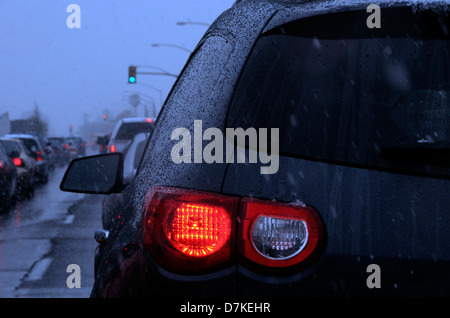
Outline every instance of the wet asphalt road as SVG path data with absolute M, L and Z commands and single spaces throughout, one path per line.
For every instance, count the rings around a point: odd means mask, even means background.
M 69 193 L 60 191 L 59 185 L 66 168 L 58 168 L 49 176 L 49 182 L 36 188 L 34 196 L 30 200 L 20 201 L 7 213 L 0 216 L 0 298 L 88 298 L 94 282 L 94 255 L 97 244 L 94 238 L 94 233 L 97 228 L 101 228 L 101 196 Z M 69 264 L 77 264 L 80 269 L 80 288 L 68 288 L 67 281 L 73 271 L 67 272 Z

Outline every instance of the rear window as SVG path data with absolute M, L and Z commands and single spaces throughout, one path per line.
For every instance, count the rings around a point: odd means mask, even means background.
M 429 11 L 413 13 L 409 8 L 382 9 L 383 24 L 381 29 L 370 29 L 366 26 L 367 12 L 354 12 L 308 18 L 284 25 L 265 34 L 259 39 L 244 69 L 233 99 L 228 120 L 228 127 L 279 128 L 280 155 L 347 165 L 405 171 L 449 177 L 450 157 L 450 91 L 449 20 Z M 323 27 L 331 25 L 336 28 Z
M 138 122 L 136 123 L 123 123 L 120 127 L 115 138 L 116 139 L 127 139 L 127 140 L 131 139 L 136 135 L 143 132 L 146 133 L 151 133 L 153 129 L 154 125 L 154 122 L 148 123 L 150 122 Z
M 36 141 L 32 139 L 22 138 L 20 138 L 22 141 L 25 147 L 25 149 L 28 155 L 32 154 L 33 152 L 37 152 L 40 150 L 38 145 Z
M 16 153 L 17 151 L 20 155 L 21 149 L 18 143 L 10 140 L 2 140 L 1 142 L 3 145 L 7 153 L 9 154 L 15 151 Z
M 9 157 L 7 157 L 6 148 L 5 150 L 2 144 L 3 143 L 0 143 L 0 158 L 4 160 L 5 160 Z
M 66 142 L 74 144 L 80 144 L 82 143 L 82 139 L 81 138 L 77 138 L 76 137 L 72 138 L 68 138 L 67 137 Z

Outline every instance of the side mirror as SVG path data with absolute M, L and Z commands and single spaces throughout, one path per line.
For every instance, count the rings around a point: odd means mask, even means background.
M 67 169 L 60 185 L 62 191 L 82 193 L 104 194 L 119 193 L 123 190 L 123 153 L 110 153 L 108 154 L 104 154 L 80 158 L 72 160 Z

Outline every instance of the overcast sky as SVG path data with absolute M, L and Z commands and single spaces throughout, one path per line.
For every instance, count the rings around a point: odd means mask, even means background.
M 152 47 L 152 43 L 176 45 L 192 50 L 206 30 L 206 26 L 194 24 L 182 26 L 175 25 L 179 21 L 200 22 L 210 24 L 225 10 L 231 6 L 234 0 L 71 0 L 0 0 L 0 115 L 8 111 L 10 119 L 20 119 L 30 114 L 36 102 L 44 118 L 49 122 L 49 135 L 68 135 L 70 123 L 74 126 L 74 132 L 86 116 L 91 122 L 101 117 L 104 109 L 109 109 L 113 116 L 130 107 L 127 96 L 138 91 L 149 105 L 153 97 L 158 108 L 162 99 L 168 94 L 175 78 L 168 76 L 138 75 L 136 85 L 127 84 L 128 65 L 142 66 L 137 71 L 158 72 L 156 67 L 178 75 L 190 53 L 181 49 L 168 46 Z M 70 4 L 77 4 L 81 10 L 80 28 L 68 28 L 66 22 L 71 13 L 65 12 Z M 139 107 L 137 115 L 143 115 L 143 108 Z

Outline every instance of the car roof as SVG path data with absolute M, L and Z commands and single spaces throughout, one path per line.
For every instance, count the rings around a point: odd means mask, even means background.
M 142 122 L 146 122 L 148 119 L 152 119 L 150 120 L 155 121 L 155 118 L 149 117 L 134 117 L 130 118 L 123 118 L 120 120 L 124 123 Z
M 258 28 L 259 26 L 255 21 L 269 20 L 271 29 L 272 28 L 299 18 L 320 14 L 334 13 L 343 11 L 367 9 L 368 5 L 374 3 L 374 0 L 342 0 L 338 1 L 334 0 L 236 0 L 230 9 L 226 10 L 219 18 L 214 21 L 209 30 L 205 33 L 204 38 L 221 30 L 223 35 L 227 33 L 239 37 L 239 34 L 243 34 L 250 33 L 252 28 Z M 430 9 L 438 12 L 442 12 L 442 6 L 450 6 L 450 0 L 413 0 L 409 1 L 401 0 L 380 0 L 375 2 L 381 8 L 385 7 L 406 6 L 412 7 L 415 10 Z M 246 20 L 250 23 L 247 28 L 245 24 Z M 295 17 L 289 16 L 295 12 Z M 267 25 L 264 31 L 268 29 Z
M 0 140 L 11 141 L 17 143 L 19 143 L 20 145 L 21 142 L 22 141 L 17 138 L 9 137 L 0 137 Z
M 39 138 L 37 136 L 29 134 L 6 134 L 8 135 L 4 135 L 4 137 L 9 138 L 25 138 L 39 140 Z

